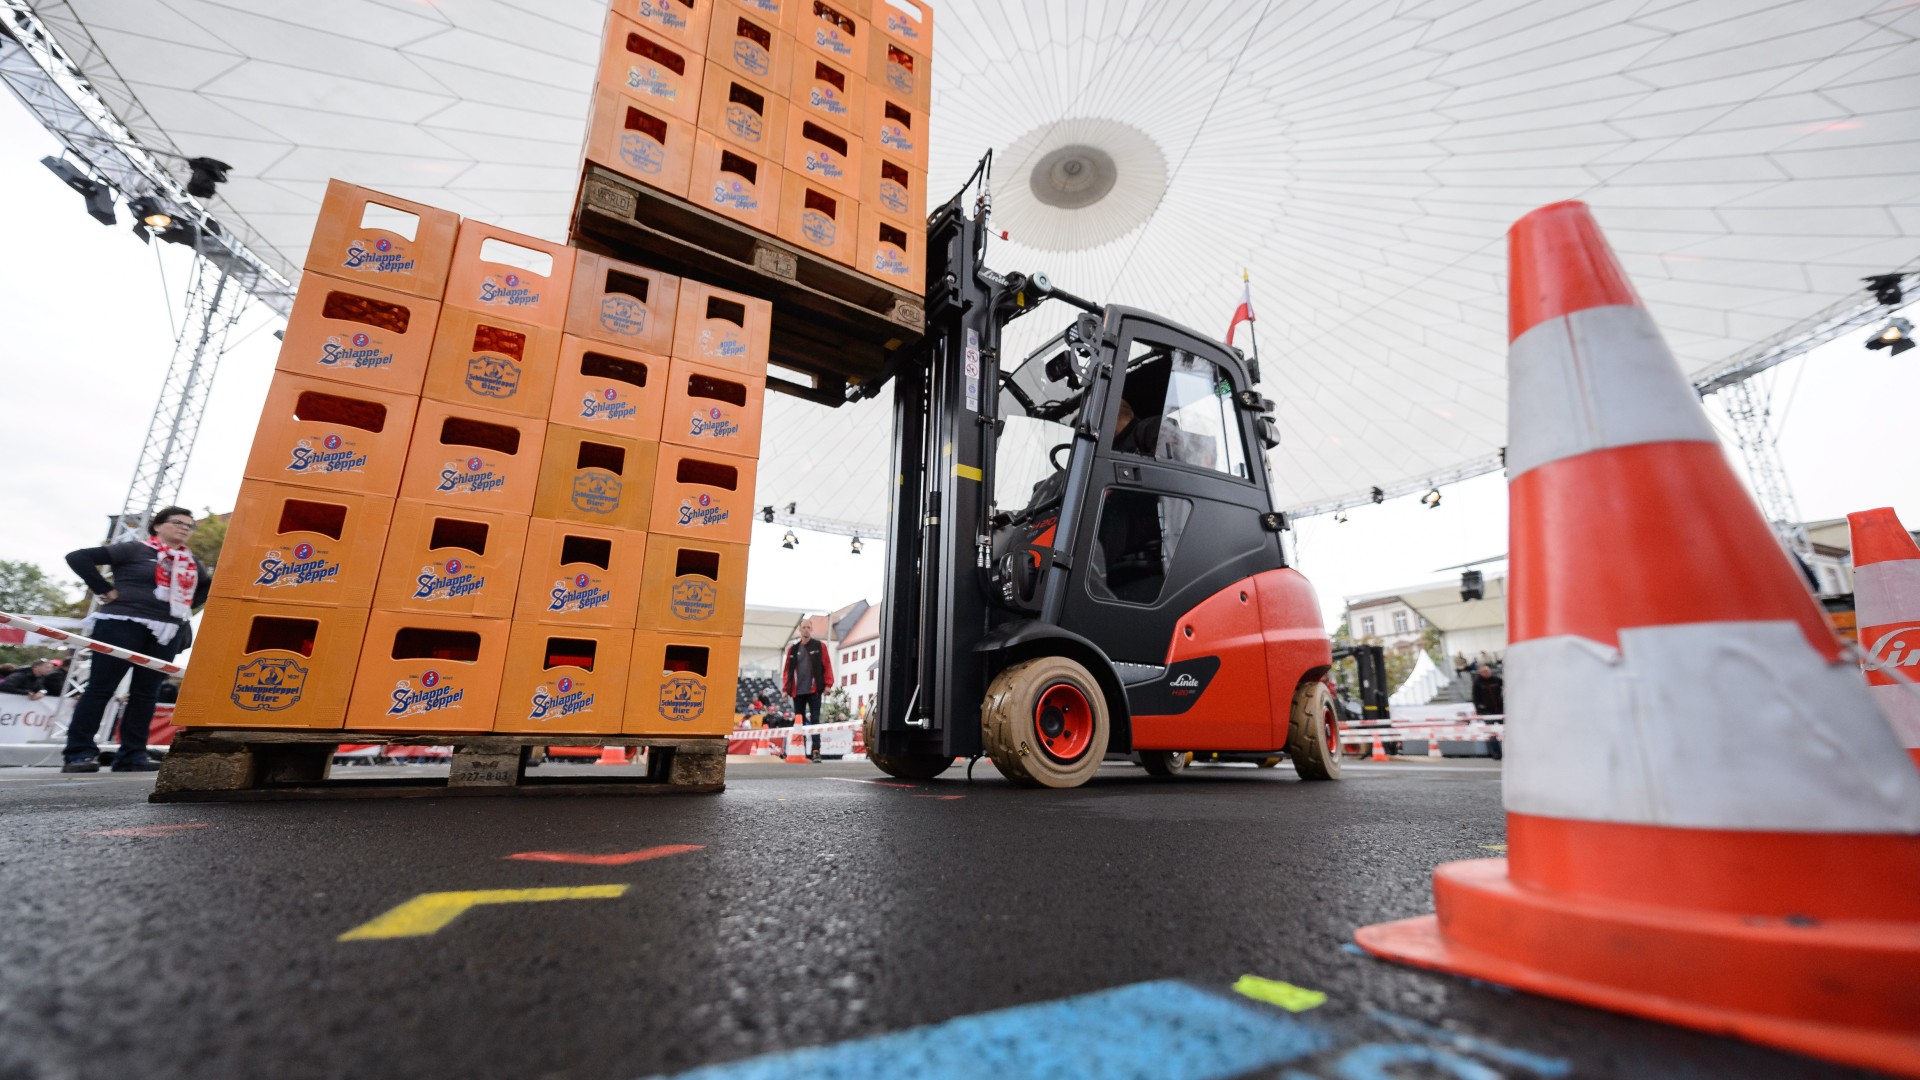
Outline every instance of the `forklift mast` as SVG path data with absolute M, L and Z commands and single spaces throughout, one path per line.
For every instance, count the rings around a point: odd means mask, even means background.
M 987 572 L 991 550 L 985 518 L 991 495 L 1002 327 L 1039 303 L 1024 275 L 1002 276 L 984 266 L 986 231 L 983 215 L 968 217 L 959 197 L 938 210 L 929 223 L 927 334 L 893 371 L 893 489 L 891 497 L 877 733 L 886 753 L 977 757 L 983 749 L 977 708 L 988 679 L 988 656 L 975 650 L 986 629 L 988 600 L 976 577 Z M 941 688 L 943 692 L 919 693 L 922 687 Z

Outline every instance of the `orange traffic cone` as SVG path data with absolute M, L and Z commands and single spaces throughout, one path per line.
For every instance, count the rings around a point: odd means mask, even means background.
M 603 746 L 600 757 L 594 763 L 598 765 L 624 765 L 628 763 L 626 748 L 617 746 Z
M 1906 761 L 1815 602 L 1730 467 L 1706 416 L 1584 205 L 1568 201 L 1530 213 L 1510 231 L 1510 638 L 1504 784 L 1510 858 L 1446 863 L 1434 872 L 1436 915 L 1362 928 L 1356 942 L 1383 957 L 1865 1066 L 1920 1075 L 1920 776 Z
M 807 751 L 807 736 L 797 733 L 789 733 L 787 744 L 787 753 L 784 760 L 788 763 L 810 763 Z
M 1371 752 L 1369 759 L 1372 762 L 1385 762 L 1389 760 L 1378 733 L 1374 733 Z
M 1440 747 L 1440 740 L 1436 733 L 1429 736 L 1427 744 L 1428 749 L 1427 756 L 1429 759 L 1443 757 Z
M 1858 639 L 1870 665 L 1867 678 L 1873 695 L 1907 753 L 1920 765 L 1920 684 L 1920 658 L 1920 548 L 1890 507 L 1848 514 L 1851 530 Z

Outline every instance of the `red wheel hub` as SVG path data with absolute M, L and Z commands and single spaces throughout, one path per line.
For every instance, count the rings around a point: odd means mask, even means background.
M 1340 739 L 1336 708 L 1331 703 L 1323 709 L 1322 718 L 1324 736 L 1330 758 L 1337 758 L 1343 755 L 1344 749 Z
M 1034 726 L 1042 750 L 1049 757 L 1063 764 L 1070 763 L 1085 754 L 1091 742 L 1094 728 L 1093 709 L 1079 688 L 1069 683 L 1059 682 L 1048 686 L 1042 693 L 1035 707 Z

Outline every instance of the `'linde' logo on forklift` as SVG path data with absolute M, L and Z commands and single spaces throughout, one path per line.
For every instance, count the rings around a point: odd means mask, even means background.
M 1190 673 L 1183 673 L 1171 681 L 1169 685 L 1176 693 L 1197 691 L 1201 686 L 1201 682 Z

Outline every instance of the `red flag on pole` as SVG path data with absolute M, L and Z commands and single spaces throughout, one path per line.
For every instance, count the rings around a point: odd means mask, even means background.
M 1251 304 L 1250 281 L 1247 271 L 1243 267 L 1243 298 L 1233 315 L 1225 339 L 1228 346 L 1233 344 L 1235 332 L 1239 324 L 1243 322 L 1251 323 L 1256 320 Z

